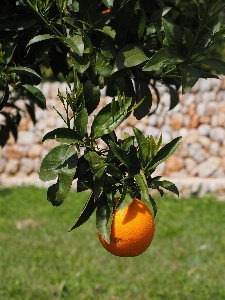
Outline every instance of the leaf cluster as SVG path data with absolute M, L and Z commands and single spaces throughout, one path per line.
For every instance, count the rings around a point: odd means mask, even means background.
M 181 138 L 177 138 L 161 148 L 162 140 L 162 136 L 157 143 L 151 135 L 146 138 L 140 130 L 134 127 L 132 136 L 127 133 L 125 133 L 122 139 L 117 139 L 114 129 L 125 120 L 132 110 L 132 98 L 119 95 L 118 99 L 113 98 L 112 102 L 107 105 L 95 115 L 94 119 L 91 125 L 91 130 L 89 134 L 87 130 L 88 120 L 88 116 L 92 111 L 88 106 L 84 107 L 80 106 L 75 108 L 72 101 L 70 104 L 74 114 L 67 124 L 74 124 L 67 128 L 58 128 L 46 134 L 43 139 L 43 142 L 54 139 L 60 143 L 60 145 L 52 149 L 45 157 L 42 162 L 40 170 L 40 179 L 44 181 L 55 180 L 57 181 L 49 188 L 47 194 L 48 199 L 53 205 L 57 206 L 61 205 L 69 192 L 73 180 L 77 179 L 77 192 L 90 191 L 90 196 L 79 218 L 72 228 L 76 228 L 89 219 L 96 208 L 96 222 L 99 232 L 103 235 L 106 240 L 109 240 L 109 224 L 115 208 L 114 198 L 119 197 L 120 199 L 115 209 L 121 209 L 132 203 L 134 196 L 149 202 L 153 205 L 154 215 L 157 211 L 156 204 L 153 198 L 149 193 L 149 189 L 157 189 L 162 197 L 164 192 L 163 188 L 180 195 L 175 185 L 168 181 L 160 180 L 160 177 L 152 177 L 152 173 L 155 171 L 156 167 L 174 153 L 181 141 Z M 105 144 L 106 148 L 99 148 L 97 142 L 100 138 Z M 95 95 L 89 89 L 90 102 L 95 99 Z M 85 146 L 84 154 L 80 153 L 80 146 Z M 93 86 L 88 86 L 92 91 L 97 88 Z M 81 94 L 85 94 L 85 88 L 82 89 Z M 70 96 L 74 93 L 71 89 Z M 67 91 L 67 99 L 70 97 Z M 59 97 L 63 100 L 62 96 Z
M 73 229 L 85 222 L 96 209 L 96 223 L 99 231 L 105 239 L 109 239 L 109 225 L 115 208 L 114 197 L 121 198 L 116 209 L 121 209 L 130 203 L 135 196 L 151 202 L 156 215 L 156 205 L 148 189 L 157 189 L 162 196 L 164 188 L 177 194 L 179 193 L 173 183 L 152 177 L 155 168 L 172 154 L 179 145 L 181 138 L 175 139 L 161 148 L 162 138 L 155 142 L 150 132 L 146 138 L 137 128 L 133 128 L 134 135 L 125 134 L 123 138 L 118 140 L 114 130 L 132 113 L 139 120 L 152 113 L 152 90 L 154 90 L 158 104 L 160 100 L 157 82 L 166 85 L 170 94 L 170 110 L 179 103 L 178 90 L 182 85 L 182 92 L 186 94 L 199 78 L 219 77 L 214 73 L 225 73 L 225 63 L 217 59 L 207 57 L 206 53 L 211 46 L 223 40 L 224 30 L 217 15 L 225 6 L 225 0 L 190 1 L 190 6 L 187 1 L 179 0 L 174 1 L 166 0 L 101 0 L 18 0 L 3 1 L 4 7 L 0 14 L 0 85 L 2 92 L 0 102 L 0 109 L 6 121 L 1 126 L 1 145 L 5 144 L 11 130 L 16 140 L 20 116 L 19 109 L 10 96 L 9 84 L 30 103 L 28 109 L 35 123 L 34 103 L 45 107 L 45 98 L 37 86 L 43 77 L 40 67 L 50 68 L 56 79 L 60 74 L 66 78 L 68 86 L 66 95 L 58 94 L 66 112 L 66 119 L 57 111 L 65 123 L 66 128 L 58 128 L 46 134 L 42 141 L 55 139 L 60 144 L 48 153 L 41 164 L 40 177 L 43 181 L 55 180 L 54 184 L 48 189 L 47 198 L 54 205 L 59 206 L 64 200 L 69 192 L 72 182 L 77 179 L 77 191 L 91 190 L 90 197 Z M 106 95 L 112 97 L 112 102 L 103 107 L 94 117 L 90 132 L 86 129 L 91 115 L 96 112 L 100 99 L 100 89 L 106 87 Z M 8 106 L 16 109 L 16 115 L 11 115 L 3 109 Z M 99 148 L 98 143 L 99 138 L 106 144 L 105 148 Z

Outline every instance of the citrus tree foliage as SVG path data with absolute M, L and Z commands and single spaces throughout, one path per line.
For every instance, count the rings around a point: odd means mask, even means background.
M 37 86 L 42 80 L 41 66 L 50 67 L 56 79 L 59 74 L 63 74 L 68 83 L 67 96 L 59 95 L 66 111 L 65 128 L 58 128 L 47 134 L 42 141 L 56 139 L 60 144 L 49 152 L 43 160 L 40 170 L 40 177 L 43 181 L 58 180 L 48 189 L 47 198 L 54 205 L 60 205 L 67 196 L 73 180 L 77 179 L 77 191 L 91 190 L 91 195 L 80 217 L 73 228 L 77 227 L 87 220 L 96 208 L 97 216 L 97 228 L 107 239 L 106 228 L 114 207 L 114 197 L 120 195 L 120 201 L 116 207 L 121 208 L 130 203 L 135 196 L 151 201 L 156 213 L 156 206 L 153 198 L 149 193 L 149 188 L 156 188 L 163 195 L 162 187 L 178 194 L 176 187 L 171 183 L 151 176 L 157 166 L 176 150 L 180 142 L 180 137 L 161 148 L 161 138 L 156 142 L 150 134 L 147 138 L 137 128 L 133 128 L 134 135 L 125 134 L 121 141 L 116 138 L 115 130 L 132 112 L 138 120 L 152 113 L 152 91 L 153 89 L 159 102 L 158 82 L 167 86 L 170 93 L 170 109 L 176 106 L 179 101 L 177 90 L 181 87 L 183 93 L 187 93 L 199 78 L 219 77 L 215 73 L 225 73 L 225 63 L 215 58 L 210 58 L 206 55 L 208 48 L 223 39 L 224 31 L 217 16 L 225 5 L 225 1 L 220 0 L 192 1 L 187 6 L 187 1 L 137 0 L 43 0 L 3 0 L 0 15 L 0 86 L 2 92 L 0 102 L 1 113 L 5 118 L 5 123 L 1 125 L 1 145 L 4 145 L 11 130 L 16 140 L 17 128 L 20 118 L 20 111 L 16 104 L 17 94 L 28 100 L 27 107 L 35 123 L 34 103 L 45 108 L 45 98 Z M 106 86 L 106 95 L 112 96 L 112 102 L 101 109 L 94 118 L 90 133 L 87 132 L 88 116 L 94 112 L 100 102 L 100 89 Z M 99 149 L 97 139 L 102 139 L 107 145 L 106 149 Z M 14 88 L 14 99 L 9 91 Z M 80 151 L 81 147 L 85 149 L 83 155 Z M 69 108 L 73 116 L 69 118 Z

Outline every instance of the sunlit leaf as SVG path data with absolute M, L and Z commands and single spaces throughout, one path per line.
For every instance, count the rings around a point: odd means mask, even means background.
M 160 149 L 152 160 L 148 167 L 149 168 L 153 169 L 168 158 L 170 156 L 174 153 L 180 144 L 182 139 L 182 137 L 178 137 L 174 139 L 169 143 L 164 146 Z
M 80 56 L 82 56 L 84 52 L 84 44 L 81 36 L 79 35 L 76 35 L 66 38 L 63 39 L 66 43 L 71 49 L 72 51 L 76 53 Z
M 136 66 L 147 60 L 148 60 L 148 58 L 140 48 L 134 45 L 130 44 L 128 45 L 127 45 L 122 49 L 121 49 L 116 58 L 112 73 L 114 73 L 121 69 L 131 67 Z
M 27 45 L 28 46 L 41 41 L 51 39 L 56 38 L 56 36 L 48 34 L 44 34 L 42 35 L 38 35 L 31 39 Z
M 14 67 L 9 69 L 8 69 L 6 73 L 6 74 L 10 74 L 14 73 L 19 74 L 24 74 L 31 75 L 37 77 L 41 79 L 41 76 L 34 71 L 34 70 L 27 67 Z
M 126 97 L 126 102 L 125 102 L 123 107 L 120 107 L 120 106 L 117 100 L 116 103 L 116 114 L 113 116 L 111 109 L 111 104 L 107 104 L 104 108 L 103 107 L 95 118 L 92 125 L 91 132 L 91 136 L 95 139 L 100 137 L 105 134 L 107 134 L 111 129 L 111 131 L 118 127 L 126 118 L 128 114 L 128 112 L 127 111 L 131 103 L 131 98 Z
M 68 128 L 57 128 L 52 131 L 47 133 L 43 138 L 42 142 L 44 142 L 48 140 L 54 139 L 59 142 L 70 144 L 75 143 L 83 143 L 82 138 L 77 132 L 72 129 Z

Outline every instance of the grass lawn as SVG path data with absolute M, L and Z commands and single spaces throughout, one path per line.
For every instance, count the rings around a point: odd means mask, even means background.
M 101 245 L 95 233 L 95 220 L 94 215 L 86 224 L 68 234 L 68 231 L 75 222 L 87 198 L 87 194 L 78 194 L 71 192 L 68 198 L 62 206 L 58 208 L 53 207 L 46 199 L 46 190 L 32 187 L 23 187 L 12 189 L 0 189 L 0 300 L 43 300 L 62 299 L 79 300 L 83 299 L 98 300 L 201 300 L 225 300 L 225 204 L 209 197 L 202 199 L 177 200 L 169 197 L 162 199 L 157 199 L 158 211 L 155 236 L 151 246 L 145 253 L 135 258 L 125 258 L 115 257 L 107 252 Z

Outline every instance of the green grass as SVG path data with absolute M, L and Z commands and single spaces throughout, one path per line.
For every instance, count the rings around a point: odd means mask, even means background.
M 0 300 L 43 300 L 62 299 L 79 300 L 83 299 L 98 300 L 163 300 L 220 300 L 225 299 L 225 204 L 209 198 L 204 199 L 176 200 L 169 197 L 157 200 L 158 208 L 155 237 L 149 249 L 143 254 L 135 258 L 125 258 L 115 257 L 107 252 L 101 245 L 95 233 L 95 220 L 93 216 L 86 224 L 68 234 L 68 231 L 76 220 L 88 195 L 71 192 L 68 198 L 62 206 L 58 208 L 53 207 L 46 199 L 46 190 L 30 187 L 0 190 Z M 29 220 L 34 222 L 18 230 L 18 221 Z

